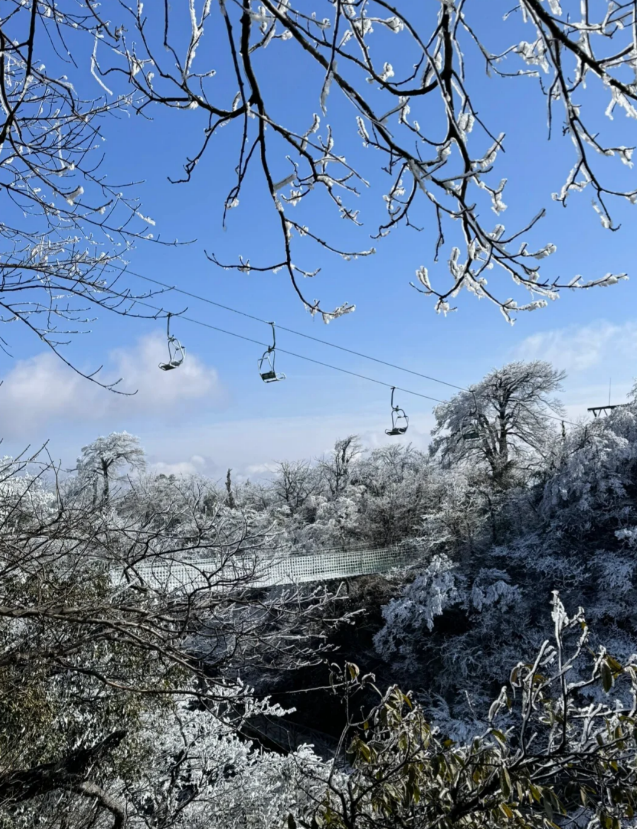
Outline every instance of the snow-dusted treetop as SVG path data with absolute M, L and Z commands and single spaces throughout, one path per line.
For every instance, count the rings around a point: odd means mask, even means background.
M 466 460 L 486 465 L 494 481 L 503 485 L 511 475 L 520 459 L 532 453 L 537 457 L 546 446 L 552 431 L 550 418 L 562 413 L 562 405 L 550 395 L 559 389 L 565 375 L 544 361 L 520 362 L 511 363 L 490 373 L 480 382 L 461 392 L 435 409 L 437 424 L 433 431 L 435 438 L 430 449 L 447 463 L 456 463 Z

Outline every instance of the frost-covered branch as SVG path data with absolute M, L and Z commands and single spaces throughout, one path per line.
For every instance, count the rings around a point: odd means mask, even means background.
M 437 310 L 446 313 L 461 289 L 497 304 L 510 322 L 518 311 L 538 309 L 564 290 L 613 284 L 626 275 L 610 274 L 588 281 L 558 278 L 544 260 L 557 249 L 552 241 L 534 245 L 546 209 L 537 203 L 521 226 L 507 230 L 498 218 L 505 210 L 505 179 L 496 175 L 501 153 L 506 149 L 506 136 L 478 114 L 475 60 L 484 62 L 488 74 L 509 77 L 521 85 L 536 77 L 547 98 L 551 122 L 557 101 L 564 107 L 564 131 L 573 138 L 576 165 L 555 199 L 566 205 L 569 194 L 591 186 L 603 226 L 614 230 L 610 202 L 614 199 L 636 201 L 637 188 L 622 190 L 606 185 L 591 155 L 614 156 L 630 167 L 632 147 L 603 145 L 593 102 L 587 102 L 586 76 L 600 85 L 609 98 L 608 117 L 618 108 L 634 118 L 635 84 L 625 79 L 627 69 L 636 72 L 635 7 L 609 0 L 593 13 L 587 4 L 568 0 L 564 13 L 558 3 L 523 0 L 501 20 L 498 3 L 485 7 L 471 0 L 446 0 L 428 7 L 417 19 L 408 8 L 382 0 L 316 0 L 307 7 L 282 0 L 190 4 L 189 16 L 164 4 L 161 11 L 128 6 L 128 30 L 117 47 L 121 61 L 98 66 L 101 79 L 124 78 L 139 96 L 134 105 L 140 113 L 154 105 L 201 112 L 203 136 L 180 181 L 187 182 L 224 127 L 235 131 L 235 181 L 225 199 L 224 222 L 244 197 L 250 174 L 261 179 L 280 232 L 280 253 L 274 261 L 252 265 L 244 252 L 236 265 L 211 257 L 217 265 L 242 271 L 285 271 L 307 309 L 327 321 L 352 308 L 346 304 L 332 313 L 307 296 L 300 282 L 319 273 L 316 267 L 299 265 L 299 237 L 306 237 L 319 248 L 347 260 L 375 253 L 368 245 L 350 250 L 332 241 L 325 210 L 330 207 L 355 231 L 364 221 L 355 201 L 364 190 L 377 191 L 379 185 L 363 173 L 363 157 L 349 161 L 338 148 L 354 127 L 364 148 L 374 151 L 379 167 L 389 179 L 384 198 L 388 217 L 371 236 L 379 240 L 400 226 L 417 228 L 429 222 L 436 238 L 428 263 L 417 270 L 417 290 L 435 298 Z M 304 76 L 307 94 L 293 112 L 286 112 L 272 92 L 272 80 L 284 71 Z M 514 39 L 516 28 L 527 27 L 530 38 L 498 52 L 490 48 L 495 26 Z M 451 285 L 433 284 L 431 263 L 446 255 Z M 486 277 L 492 271 L 523 289 L 524 302 L 506 298 L 502 284 Z M 294 209 L 311 211 L 312 225 L 290 218 Z M 224 48 L 211 51 L 205 47 L 214 37 Z M 499 220 L 487 220 L 489 207 Z
M 97 371 L 90 372 L 64 356 L 64 348 L 76 334 L 85 332 L 99 310 L 130 316 L 150 316 L 135 300 L 143 297 L 132 292 L 121 273 L 125 255 L 137 240 L 152 238 L 153 219 L 144 215 L 129 183 L 123 185 L 103 170 L 103 124 L 109 116 L 122 113 L 131 103 L 130 94 L 113 95 L 95 71 L 98 50 L 111 48 L 117 40 L 91 6 L 74 2 L 50 3 L 8 1 L 0 14 L 0 198 L 2 206 L 0 234 L 0 349 L 11 354 L 8 323 L 20 323 L 81 375 L 112 390 L 118 384 L 101 382 Z

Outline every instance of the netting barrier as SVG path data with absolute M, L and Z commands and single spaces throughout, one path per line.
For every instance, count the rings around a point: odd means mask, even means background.
M 303 556 L 293 556 L 277 559 L 254 556 L 229 555 L 197 560 L 168 560 L 160 556 L 151 562 L 146 561 L 135 567 L 129 568 L 127 577 L 122 570 L 112 575 L 114 581 L 121 583 L 128 581 L 143 582 L 152 587 L 170 590 L 222 589 L 230 587 L 260 587 L 281 586 L 346 578 L 362 575 L 388 572 L 394 568 L 405 566 L 413 560 L 413 552 L 397 546 L 380 549 L 344 550 L 331 550 Z

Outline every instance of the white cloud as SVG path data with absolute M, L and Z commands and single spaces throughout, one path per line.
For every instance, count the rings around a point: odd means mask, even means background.
M 191 408 L 194 400 L 211 405 L 223 403 L 224 395 L 215 369 L 204 364 L 194 354 L 189 354 L 183 365 L 177 370 L 161 373 L 157 364 L 165 358 L 165 339 L 158 334 L 140 338 L 132 348 L 115 350 L 110 354 L 106 370 L 100 374 L 103 380 L 123 378 L 119 387 L 124 391 L 137 391 L 133 396 L 110 393 L 73 372 L 49 351 L 17 363 L 5 377 L 0 392 L 3 404 L 0 413 L 0 434 L 7 437 L 23 437 L 61 420 L 66 424 L 112 421 L 117 418 L 139 418 L 168 422 Z
M 232 468 L 235 480 L 267 478 L 271 476 L 278 462 L 317 458 L 331 450 L 337 440 L 352 434 L 358 435 L 365 449 L 373 449 L 383 446 L 413 444 L 416 448 L 425 449 L 429 442 L 434 419 L 430 412 L 411 410 L 409 432 L 402 438 L 385 436 L 385 429 L 390 425 L 388 416 L 345 411 L 338 415 L 318 416 L 274 417 L 211 422 L 175 432 L 167 442 L 164 431 L 143 428 L 137 432 L 149 456 L 152 468 L 157 469 L 162 464 L 167 468 L 181 469 L 195 452 L 206 459 L 205 470 L 196 470 L 222 480 L 228 468 Z
M 526 338 L 515 350 L 515 358 L 524 360 L 543 359 L 570 373 L 586 371 L 603 366 L 609 375 L 634 371 L 634 360 L 637 355 L 637 323 L 629 322 L 617 325 L 603 320 L 586 326 L 577 326 L 538 333 Z
M 610 402 L 614 404 L 624 403 L 634 385 L 637 362 L 637 321 L 615 324 L 602 320 L 583 326 L 574 326 L 535 334 L 525 339 L 514 351 L 513 358 L 527 360 L 542 359 L 567 372 L 563 397 L 566 408 L 566 417 L 571 422 L 581 419 L 590 420 L 589 408 Z
M 252 464 L 247 466 L 244 471 L 244 474 L 249 477 L 260 477 L 274 473 L 277 469 L 277 463 L 273 462 L 266 462 L 264 463 Z
M 157 474 L 184 476 L 199 474 L 197 475 L 206 474 L 208 464 L 206 459 L 198 455 L 193 455 L 189 460 L 170 463 L 161 461 L 149 464 L 150 470 Z

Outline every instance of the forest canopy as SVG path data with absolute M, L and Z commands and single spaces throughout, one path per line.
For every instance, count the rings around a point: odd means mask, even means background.
M 266 482 L 163 475 L 148 470 L 139 440 L 125 432 L 104 436 L 83 448 L 74 473 L 60 476 L 43 458 L 3 459 L 0 492 L 0 746 L 0 825 L 8 827 L 270 827 L 521 826 L 549 828 L 570 820 L 589 827 L 631 825 L 637 790 L 634 765 L 636 713 L 635 590 L 637 404 L 634 398 L 608 415 L 562 431 L 555 396 L 562 376 L 545 363 L 515 363 L 496 370 L 470 389 L 478 405 L 464 452 L 446 452 L 439 440 L 461 440 L 450 414 L 466 405 L 462 393 L 438 409 L 437 437 L 428 453 L 403 443 L 368 451 L 351 435 L 318 461 L 283 462 Z M 275 561 L 338 549 L 382 548 L 398 544 L 409 553 L 409 564 L 387 574 L 309 584 L 255 588 L 255 577 Z M 161 585 L 146 574 L 184 561 L 198 566 L 204 584 Z M 503 420 L 508 424 L 506 476 L 491 464 L 487 449 Z

